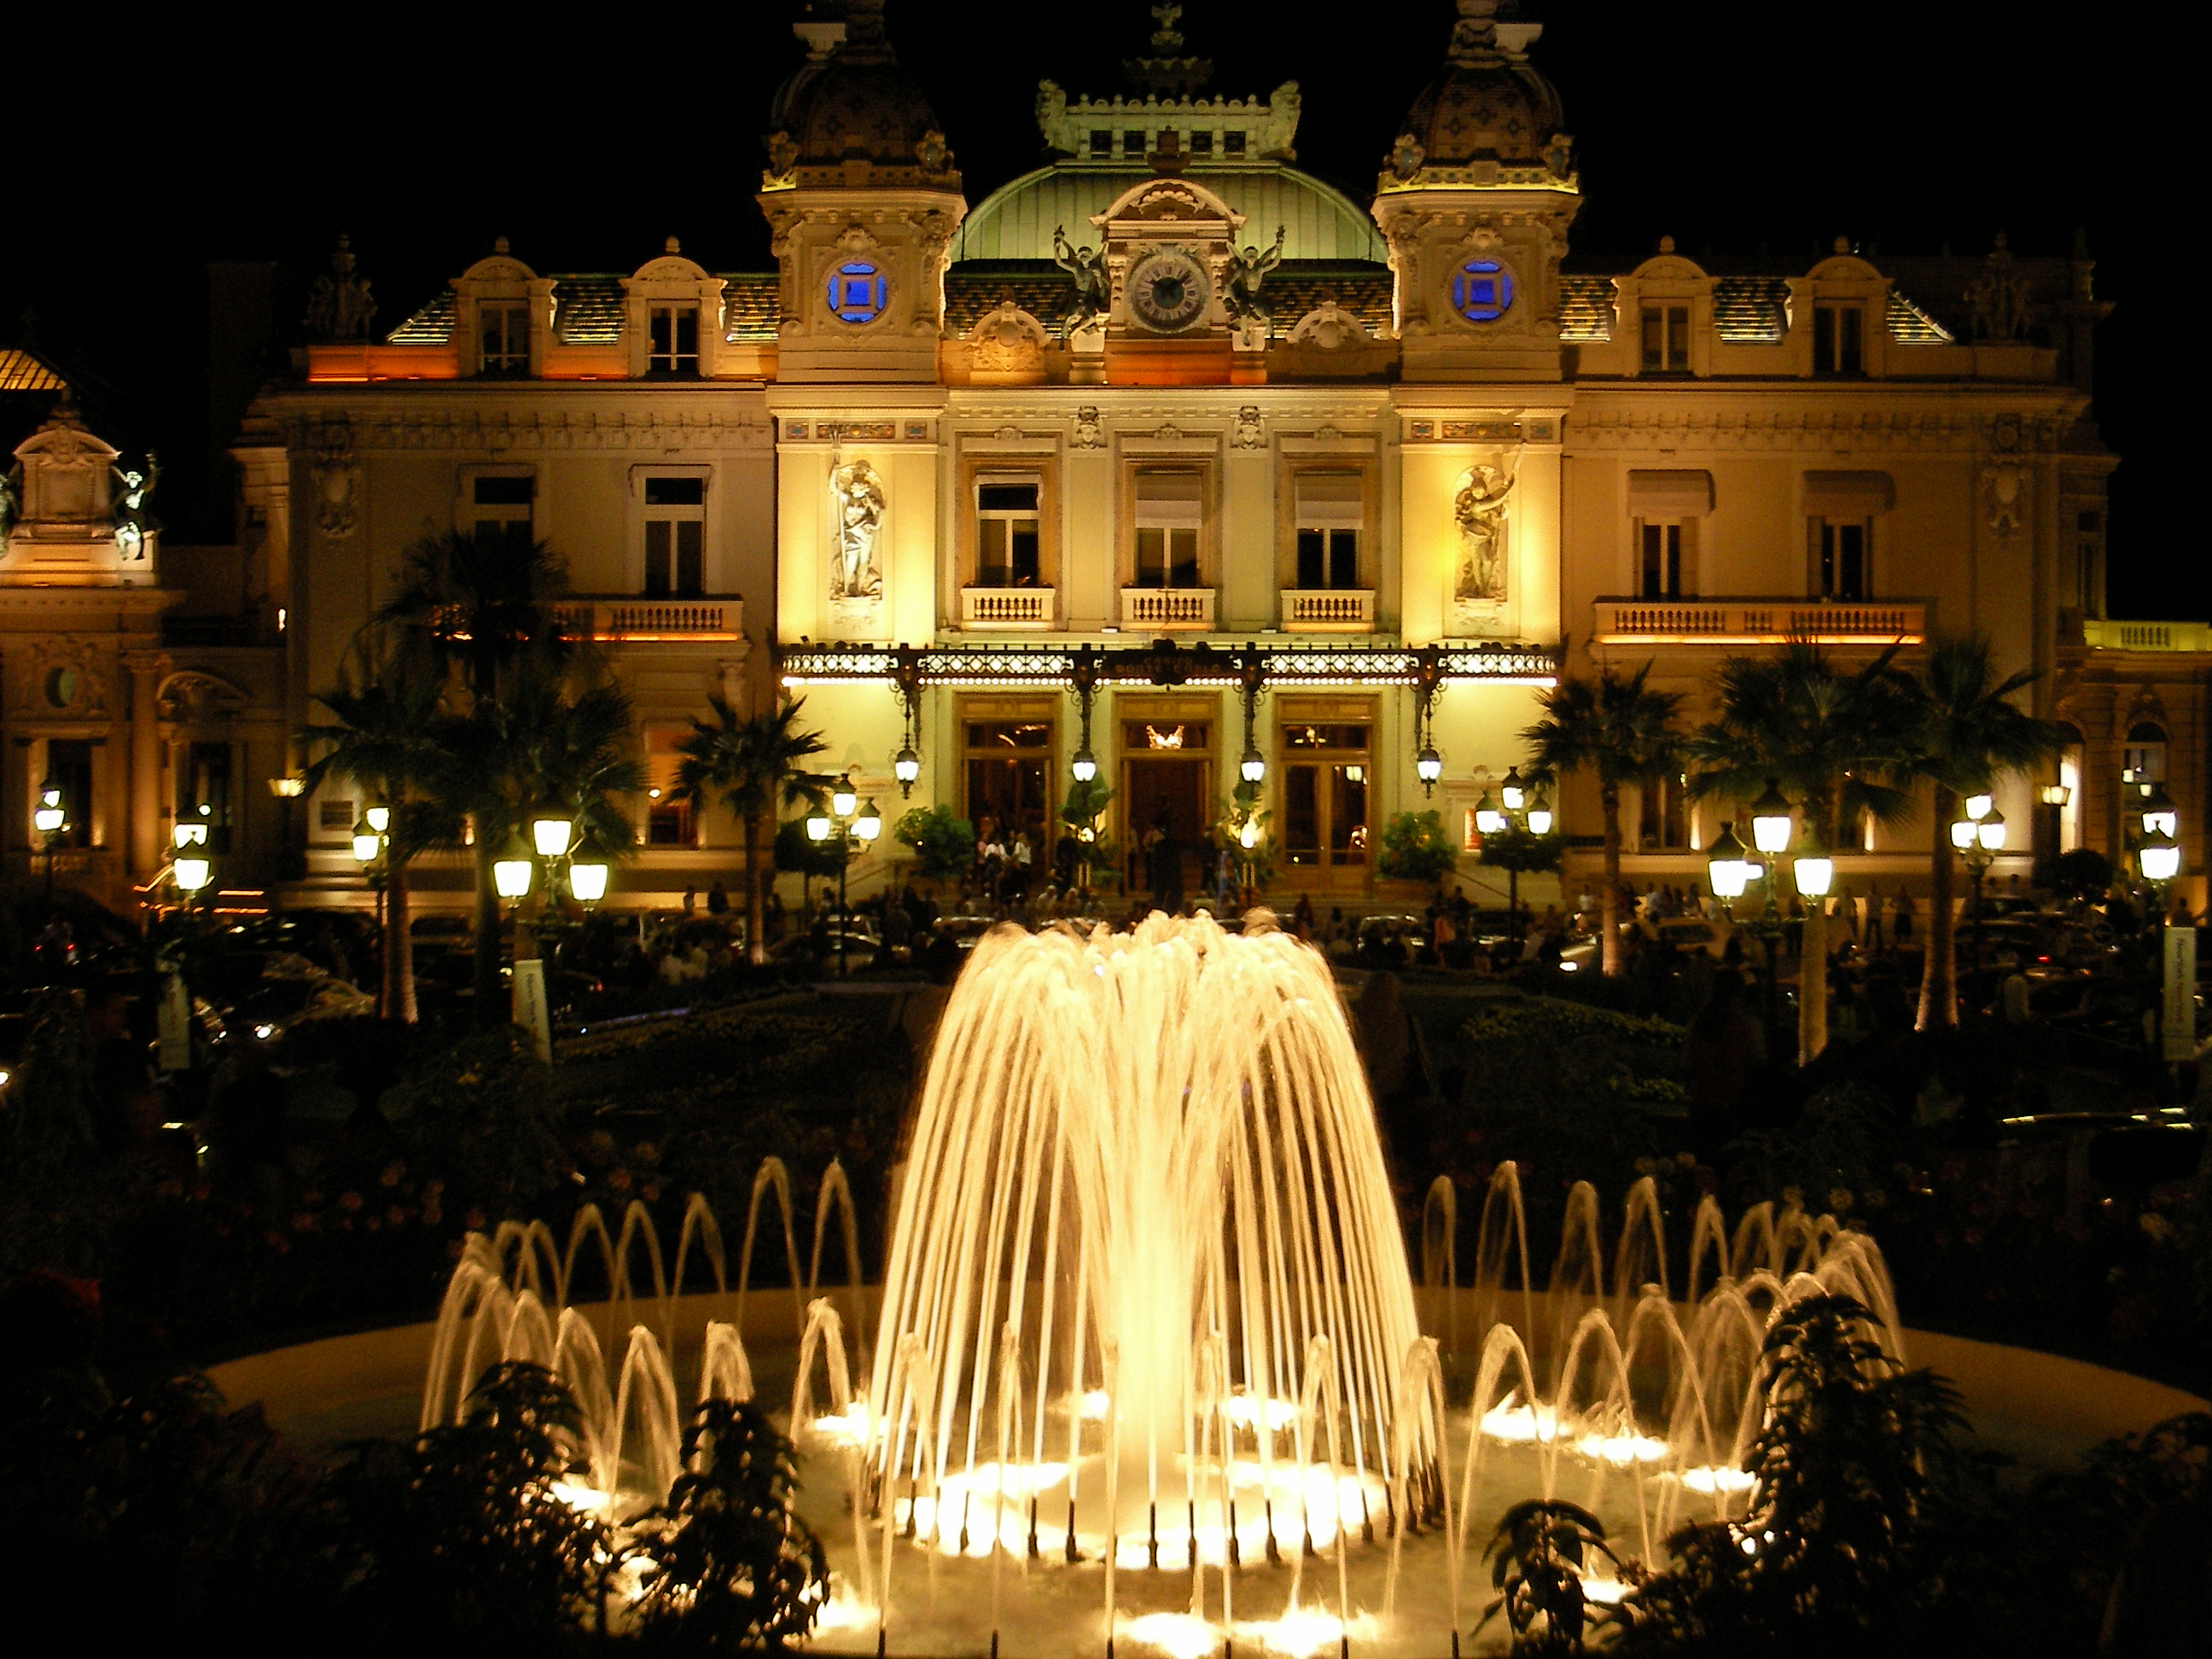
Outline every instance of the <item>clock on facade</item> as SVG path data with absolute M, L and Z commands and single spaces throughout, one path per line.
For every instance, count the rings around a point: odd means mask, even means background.
M 1488 323 L 1501 318 L 1514 302 L 1516 287 L 1512 275 L 1494 259 L 1477 258 L 1469 260 L 1454 272 L 1449 289 L 1453 308 L 1466 320 L 1474 323 Z
M 1181 331 L 1197 323 L 1205 315 L 1210 295 L 1206 276 L 1201 264 L 1184 251 L 1171 248 L 1155 251 L 1140 260 L 1129 276 L 1127 292 L 1130 307 L 1138 319 L 1149 328 L 1164 332 Z

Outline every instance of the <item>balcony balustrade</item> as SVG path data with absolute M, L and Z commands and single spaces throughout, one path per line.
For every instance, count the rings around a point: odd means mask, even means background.
M 960 596 L 960 623 L 964 629 L 1049 628 L 1057 618 L 1056 588 L 1042 586 L 1001 587 L 963 587 Z
M 1121 590 L 1121 623 L 1124 629 L 1211 631 L 1214 625 L 1216 590 L 1209 587 L 1125 587 Z
M 1353 589 L 1280 589 L 1280 625 L 1287 631 L 1329 632 L 1371 632 L 1374 627 L 1375 598 L 1374 590 Z
M 1793 637 L 1830 645 L 1917 645 L 1926 639 L 1929 605 L 1923 600 L 1825 601 L 1817 599 L 1715 597 L 1677 599 L 1601 599 L 1595 602 L 1593 638 L 1597 644 L 1753 646 L 1778 644 Z

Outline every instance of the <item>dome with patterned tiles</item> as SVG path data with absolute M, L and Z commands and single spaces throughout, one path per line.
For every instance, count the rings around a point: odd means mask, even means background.
M 1525 50 L 1540 31 L 1540 26 L 1509 21 L 1511 8 L 1498 0 L 1458 0 L 1459 15 L 1448 51 L 1449 64 L 1414 100 L 1385 165 L 1382 189 L 1464 180 L 1443 176 L 1493 165 L 1502 170 L 1540 169 L 1563 180 L 1568 176 L 1571 140 L 1562 131 L 1563 109 L 1556 88 L 1528 62 Z
M 820 0 L 793 27 L 810 49 L 808 58 L 780 89 L 772 106 L 763 189 L 902 187 L 958 191 L 961 179 L 934 112 L 916 82 L 898 62 L 884 31 L 883 0 Z

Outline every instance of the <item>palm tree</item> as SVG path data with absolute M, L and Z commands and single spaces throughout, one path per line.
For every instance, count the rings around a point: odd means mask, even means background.
M 816 782 L 799 769 L 799 763 L 827 750 L 818 733 L 797 729 L 803 699 L 793 700 L 770 714 L 743 718 L 721 697 L 710 698 L 712 721 L 692 719 L 693 732 L 678 744 L 678 789 L 696 811 L 703 811 L 711 796 L 737 817 L 744 833 L 748 958 L 756 964 L 766 962 L 763 852 L 773 843 L 772 830 L 764 840 L 763 826 L 774 824 L 779 807 L 815 799 L 819 792 Z
M 566 568 L 547 544 L 446 532 L 423 538 L 407 550 L 398 587 L 377 612 L 376 622 L 391 631 L 404 661 L 449 680 L 460 720 L 477 720 L 526 674 L 556 683 L 580 659 L 586 644 L 568 624 L 557 602 L 567 591 Z M 517 820 L 495 821 L 502 795 L 495 775 L 510 757 L 503 746 L 514 723 L 494 720 L 471 733 L 448 725 L 445 738 L 462 763 L 449 774 L 448 803 L 476 820 L 473 842 L 476 924 L 475 995 L 479 1020 L 489 1018 L 498 1000 L 500 960 L 499 903 L 491 870 Z
M 1645 684 L 1653 665 L 1649 661 L 1630 676 L 1607 666 L 1595 682 L 1565 678 L 1542 696 L 1547 719 L 1522 733 L 1534 752 L 1534 769 L 1541 777 L 1587 769 L 1597 775 L 1604 825 L 1603 878 L 1601 906 L 1602 972 L 1616 977 L 1626 970 L 1619 933 L 1619 897 L 1621 853 L 1620 804 L 1623 787 L 1674 779 L 1681 770 L 1682 738 L 1675 726 L 1682 699 L 1679 694 L 1650 689 Z
M 1911 799 L 1893 781 L 1905 773 L 1913 716 L 1908 680 L 1893 668 L 1894 647 L 1856 672 L 1840 672 L 1816 645 L 1794 640 L 1770 657 L 1729 656 L 1721 665 L 1715 716 L 1695 732 L 1689 749 L 1700 769 L 1690 781 L 1692 797 L 1748 801 L 1773 782 L 1801 801 L 1805 821 L 1834 847 L 1844 841 L 1844 828 L 1867 815 L 1883 823 L 1900 822 L 1912 812 Z M 1808 906 L 1802 939 L 1799 986 L 1800 1064 L 1808 1063 L 1826 1048 L 1826 902 Z
M 434 678 L 409 668 L 404 659 L 391 658 L 370 666 L 357 686 L 350 674 L 313 699 L 331 716 L 331 723 L 307 723 L 296 736 L 307 750 L 325 750 L 307 769 L 304 786 L 310 793 L 329 778 L 355 782 L 390 811 L 386 860 L 386 920 L 383 941 L 381 1004 L 387 1017 L 411 1024 L 417 1018 L 410 939 L 410 861 L 438 836 L 433 799 L 451 758 L 437 739 L 440 687 Z
M 2020 709 L 2010 699 L 2035 679 L 2034 671 L 2021 671 L 1999 682 L 1989 639 L 1976 635 L 1936 637 L 1916 682 L 1908 773 L 1932 784 L 1931 906 L 1917 1029 L 1955 1025 L 1957 997 L 1952 901 L 1954 856 L 1948 830 L 1964 797 L 1990 787 L 2002 775 L 2024 771 L 2057 754 L 2064 743 L 2058 728 Z

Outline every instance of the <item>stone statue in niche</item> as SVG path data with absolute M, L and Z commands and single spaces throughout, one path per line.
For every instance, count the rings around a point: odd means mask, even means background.
M 1455 514 L 1461 545 L 1454 599 L 1462 605 L 1503 600 L 1506 592 L 1505 523 L 1515 476 L 1484 463 L 1470 469 L 1463 477 L 1455 500 Z
M 830 592 L 833 600 L 859 601 L 880 599 L 882 592 L 879 543 L 886 497 L 881 481 L 865 459 L 839 465 L 832 474 L 832 492 L 836 511 Z
M 1110 302 L 1109 279 L 1100 251 L 1096 248 L 1075 248 L 1066 241 L 1062 227 L 1054 227 L 1054 263 L 1069 273 L 1075 290 L 1074 302 L 1063 324 L 1063 337 L 1069 338 L 1106 314 Z
M 150 509 L 150 500 L 159 482 L 160 470 L 155 454 L 150 449 L 147 452 L 145 471 L 118 465 L 111 468 L 115 481 L 112 493 L 114 535 L 119 558 L 127 562 L 145 558 L 145 540 L 162 527 Z

